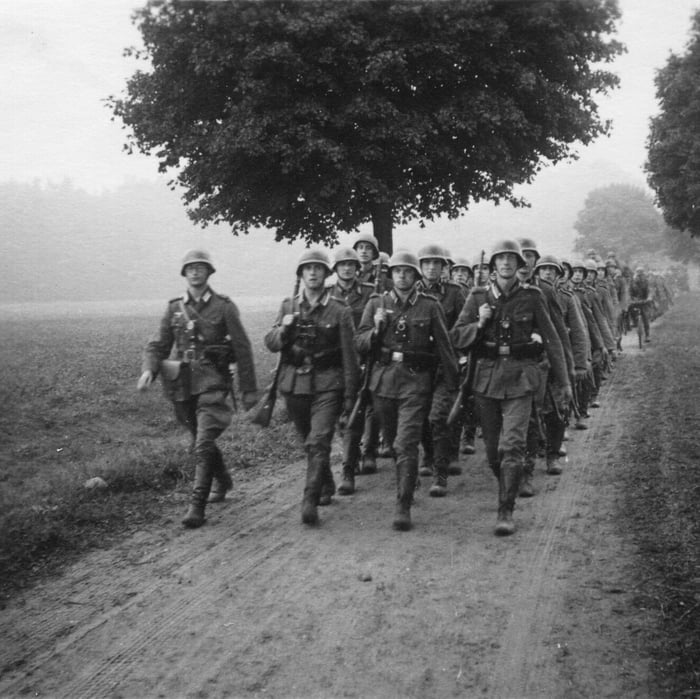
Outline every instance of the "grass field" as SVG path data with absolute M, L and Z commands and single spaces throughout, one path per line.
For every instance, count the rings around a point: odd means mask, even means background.
M 0 373 L 3 407 L 0 413 L 0 593 L 7 594 L 67 557 L 88 547 L 103 545 L 111 536 L 158 517 L 175 492 L 188 491 L 193 465 L 187 453 L 188 437 L 178 425 L 159 385 L 142 395 L 134 390 L 140 371 L 142 348 L 158 326 L 158 315 L 130 317 L 126 315 L 39 317 L 20 318 L 16 315 L 3 321 L 3 342 L 0 348 Z M 240 414 L 219 441 L 228 465 L 234 469 L 250 467 L 265 461 L 290 458 L 290 445 L 295 445 L 293 433 L 280 405 L 270 428 L 266 430 L 250 425 Z M 261 389 L 268 383 L 275 359 L 263 346 L 262 338 L 274 319 L 274 310 L 242 312 L 243 321 L 255 349 L 257 374 Z M 108 483 L 107 490 L 84 489 L 85 481 L 98 475 Z

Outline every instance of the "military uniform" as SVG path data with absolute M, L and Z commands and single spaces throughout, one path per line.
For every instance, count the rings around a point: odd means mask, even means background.
M 343 483 L 340 488 L 340 494 L 351 494 L 354 490 L 354 476 L 359 467 L 361 447 L 360 445 L 363 433 L 371 434 L 376 421 L 373 416 L 373 409 L 371 403 L 365 406 L 364 420 L 356 420 L 354 425 L 349 426 L 342 430 L 343 448 Z M 337 283 L 331 287 L 331 294 L 348 305 L 352 312 L 354 329 L 359 326 L 363 311 L 369 298 L 375 291 L 375 285 L 364 283 L 358 279 L 347 289 Z
M 197 465 L 193 503 L 201 508 L 209 495 L 213 479 L 226 483 L 230 479 L 215 441 L 231 422 L 232 404 L 228 396 L 232 388 L 228 364 L 236 362 L 240 390 L 244 393 L 254 393 L 257 388 L 251 345 L 241 322 L 237 307 L 229 298 L 208 288 L 198 302 L 189 294 L 170 300 L 161 321 L 158 333 L 145 349 L 142 368 L 156 376 L 160 371 L 166 394 L 174 403 L 176 418 L 191 432 Z M 167 378 L 161 370 L 162 361 L 171 358 L 179 370 L 177 377 Z
M 449 339 L 444 312 L 437 301 L 414 288 L 404 304 L 395 290 L 369 299 L 356 335 L 356 347 L 361 354 L 374 353 L 375 361 L 370 381 L 374 406 L 385 434 L 393 447 L 396 460 L 398 495 L 396 528 L 407 528 L 410 524 L 410 507 L 417 478 L 418 462 L 418 447 L 424 423 L 429 411 L 435 372 L 439 367 L 447 390 L 453 391 L 457 389 L 458 373 L 456 358 Z M 384 308 L 389 314 L 388 326 L 378 335 L 375 330 L 374 317 L 378 308 Z
M 455 397 L 454 390 L 448 389 L 442 378 L 442 374 L 438 371 L 434 384 L 430 411 L 424 426 L 422 442 L 425 463 L 421 470 L 425 469 L 426 475 L 434 475 L 434 483 L 430 491 L 432 495 L 444 495 L 446 491 L 448 471 L 458 475 L 462 471 L 456 463 L 451 468 L 449 463 L 458 457 L 459 431 L 450 429 L 446 423 Z M 417 283 L 419 290 L 437 300 L 443 309 L 448 331 L 453 327 L 466 300 L 467 294 L 462 285 L 451 281 L 442 281 L 431 283 L 424 279 Z
M 330 464 L 331 445 L 336 423 L 343 410 L 347 412 L 352 408 L 359 384 L 359 362 L 353 345 L 354 329 L 351 309 L 345 302 L 335 298 L 330 289 L 325 289 L 318 302 L 312 307 L 303 291 L 294 298 L 284 299 L 273 328 L 265 335 L 265 344 L 271 352 L 281 352 L 281 364 L 277 387 L 285 400 L 288 412 L 304 444 L 307 455 L 307 472 L 302 515 L 305 522 L 311 524 L 316 523 L 315 509 L 324 494 L 327 502 L 335 489 Z M 291 326 L 283 326 L 283 318 L 290 314 L 296 315 L 296 322 Z
M 455 346 L 462 351 L 472 350 L 477 359 L 473 385 L 489 465 L 499 481 L 499 523 L 510 521 L 519 485 L 525 452 L 527 433 L 533 398 L 540 386 L 541 378 L 538 363 L 546 352 L 554 382 L 558 386 L 567 387 L 569 383 L 563 348 L 550 318 L 542 292 L 534 286 L 523 286 L 516 281 L 507 295 L 494 281 L 487 289 L 473 289 L 451 334 Z M 479 327 L 479 308 L 484 304 L 490 305 L 493 314 L 483 327 Z M 541 337 L 541 343 L 533 339 L 533 332 Z M 502 533 L 512 533 L 511 528 Z

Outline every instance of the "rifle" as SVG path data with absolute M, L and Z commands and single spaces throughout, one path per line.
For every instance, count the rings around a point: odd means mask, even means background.
M 268 427 L 270 423 L 276 400 L 277 394 L 277 385 L 282 365 L 282 351 L 280 351 L 276 366 L 273 373 L 273 380 L 266 388 L 262 397 L 254 409 L 254 413 L 251 422 L 262 427 Z M 299 292 L 301 278 L 297 277 L 295 283 L 292 298 L 292 307 Z
M 360 417 L 364 415 L 366 408 L 371 396 L 371 392 L 369 388 L 374 361 L 374 351 L 369 351 L 364 368 L 361 387 L 350 414 L 347 421 L 347 429 L 352 429 Z M 384 308 L 384 299 L 383 294 L 380 294 L 379 289 L 382 278 L 381 265 L 375 278 L 375 283 L 374 294 L 379 294 L 380 298 L 381 308 Z
M 463 380 L 460 384 L 457 395 L 449 413 L 447 420 L 447 426 L 451 427 L 453 423 L 457 420 L 466 402 L 471 394 L 476 365 L 476 359 L 473 349 L 464 358 L 463 364 L 466 364 L 466 369 Z M 481 274 L 481 268 L 484 264 L 485 250 L 482 249 L 480 262 L 477 274 Z M 478 281 L 477 276 L 474 281 Z

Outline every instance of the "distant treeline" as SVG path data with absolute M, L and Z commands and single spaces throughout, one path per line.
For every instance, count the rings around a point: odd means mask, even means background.
M 199 228 L 189 220 L 179 195 L 160 182 L 134 182 L 101 194 L 89 194 L 67 181 L 59 185 L 0 183 L 0 262 L 4 291 L 1 301 L 15 303 L 26 301 L 147 299 L 162 298 L 180 291 L 179 262 L 185 249 L 199 245 L 209 248 L 214 256 L 220 273 L 211 279 L 213 286 L 222 292 L 234 295 L 283 294 L 293 285 L 277 275 L 263 282 L 261 275 L 274 261 L 284 257 L 288 250 L 274 243 L 273 235 L 264 231 L 246 238 L 234 238 L 221 227 Z

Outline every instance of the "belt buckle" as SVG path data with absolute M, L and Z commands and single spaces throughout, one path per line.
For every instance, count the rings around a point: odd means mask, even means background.
M 313 365 L 305 361 L 303 364 L 296 368 L 296 375 L 305 375 L 310 374 L 313 368 Z
M 402 352 L 396 351 L 392 351 L 391 357 L 391 361 L 394 362 L 403 362 L 404 358 L 404 353 Z
M 184 351 L 183 356 L 183 361 L 188 363 L 194 361 L 196 358 L 196 351 L 193 349 L 188 349 Z
M 498 348 L 498 352 L 499 356 L 505 356 L 510 355 L 511 351 L 510 346 L 508 345 L 499 345 Z

